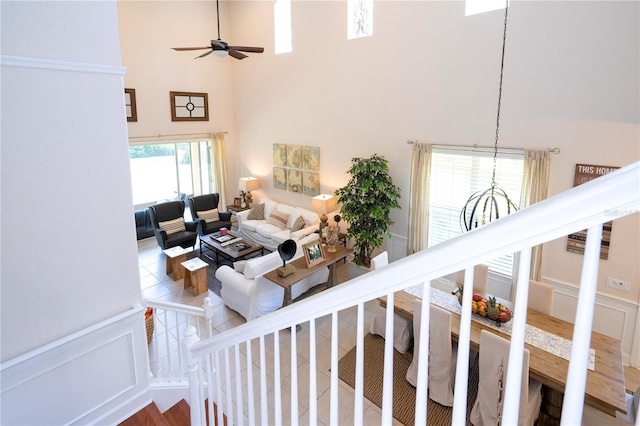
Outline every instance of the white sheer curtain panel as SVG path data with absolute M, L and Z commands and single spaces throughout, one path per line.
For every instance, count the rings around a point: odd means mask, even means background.
M 414 143 L 413 147 L 411 167 L 410 196 L 407 248 L 407 256 L 427 248 L 428 236 L 429 210 L 429 194 L 431 167 L 431 161 L 432 145 L 426 144 Z
M 525 150 L 525 157 L 520 210 L 547 198 L 548 192 L 551 157 L 551 152 L 548 150 Z M 540 282 L 541 274 L 542 245 L 533 247 L 531 263 L 530 278 Z
M 227 202 L 226 197 L 228 188 L 227 175 L 227 160 L 225 140 L 223 132 L 211 133 L 212 168 L 213 186 L 215 191 L 219 193 L 219 203 L 218 205 L 220 210 L 226 210 Z

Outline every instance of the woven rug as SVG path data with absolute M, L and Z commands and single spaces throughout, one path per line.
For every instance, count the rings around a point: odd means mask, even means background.
M 381 408 L 382 404 L 382 391 L 384 360 L 384 338 L 376 335 L 367 334 L 364 339 L 364 397 Z M 394 349 L 393 388 L 393 417 L 404 425 L 415 425 L 415 395 L 416 389 L 407 382 L 406 373 L 411 361 Z M 427 407 L 427 421 L 429 425 L 451 425 L 452 413 L 452 408 L 443 406 L 429 399 Z M 355 384 L 355 367 L 356 349 L 355 347 L 339 360 L 338 369 L 338 375 L 340 379 L 353 388 Z M 469 373 L 467 413 L 467 425 L 470 425 L 469 416 L 472 407 L 477 395 L 479 375 L 477 364 Z

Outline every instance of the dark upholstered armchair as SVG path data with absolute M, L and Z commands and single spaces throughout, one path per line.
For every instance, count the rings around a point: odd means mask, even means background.
M 154 231 L 151 222 L 149 211 L 147 208 L 143 210 L 139 210 L 134 212 L 134 216 L 135 220 L 137 240 L 148 238 L 154 236 Z
M 198 235 L 197 232 L 198 222 L 186 222 L 183 217 L 185 206 L 185 202 L 181 200 L 179 201 L 172 201 L 149 206 L 150 218 L 158 244 L 164 250 L 173 247 L 180 246 L 186 248 L 195 246 Z
M 199 235 L 206 235 L 218 231 L 221 227 L 231 228 L 231 212 L 218 212 L 219 196 L 218 192 L 217 193 L 194 196 L 189 198 L 189 206 L 193 220 L 199 223 L 198 230 Z

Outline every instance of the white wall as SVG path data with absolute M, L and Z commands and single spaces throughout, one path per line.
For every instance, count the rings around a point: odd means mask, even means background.
M 261 192 L 276 199 L 310 207 L 310 197 L 273 189 L 271 149 L 274 142 L 321 146 L 321 192 L 331 192 L 346 183 L 351 157 L 377 153 L 389 159 L 394 182 L 402 188 L 402 209 L 393 212 L 392 234 L 407 237 L 410 149 L 407 139 L 440 144 L 493 146 L 504 10 L 464 17 L 464 2 L 408 1 L 374 3 L 374 37 L 346 41 L 346 2 L 320 1 L 293 1 L 293 53 L 273 55 L 273 25 L 272 2 L 231 2 L 232 37 L 239 42 L 258 40 L 266 49 L 265 54 L 252 56 L 233 70 L 235 118 L 240 154 L 236 163 L 242 174 L 261 177 Z M 562 151 L 552 158 L 550 193 L 554 195 L 572 187 L 575 163 L 621 166 L 640 160 L 639 99 L 639 6 L 637 2 L 515 1 L 510 4 L 500 131 L 500 146 L 539 149 L 555 146 Z M 639 218 L 637 214 L 614 224 L 609 260 L 600 262 L 599 291 L 637 303 L 640 295 L 639 243 Z M 543 279 L 579 284 L 581 255 L 565 252 L 566 239 L 545 246 L 543 265 Z M 632 292 L 624 293 L 603 287 L 607 275 L 632 282 Z
M 127 147 L 122 76 L 125 70 L 120 66 L 116 2 L 2 2 L 2 122 L 1 195 L 2 209 L 1 296 L 2 344 L 1 361 L 7 360 L 133 308 L 141 299 Z
M 127 122 L 130 137 L 204 133 L 216 131 L 226 131 L 225 139 L 229 158 L 235 158 L 237 152 L 233 122 L 233 106 L 231 76 L 234 59 L 209 56 L 198 60 L 193 59 L 207 50 L 180 52 L 170 49 L 174 47 L 200 47 L 209 46 L 212 39 L 217 39 L 216 12 L 215 1 L 137 1 L 119 0 L 117 4 L 121 42 L 122 64 L 128 68 L 124 79 L 125 87 L 136 89 L 137 122 Z M 171 122 L 170 91 L 202 92 L 208 93 L 209 109 L 209 121 Z M 230 41 L 230 29 L 226 23 L 227 9 L 224 1 L 220 5 L 222 39 Z M 230 181 L 233 185 L 233 191 L 230 196 L 237 195 L 236 162 L 230 161 Z

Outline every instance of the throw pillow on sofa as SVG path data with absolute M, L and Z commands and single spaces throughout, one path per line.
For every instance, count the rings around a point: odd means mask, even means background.
M 199 218 L 205 220 L 205 222 L 209 223 L 216 222 L 220 220 L 219 213 L 217 208 L 216 208 L 204 211 L 198 211 L 197 213 Z
M 235 271 L 240 273 L 244 273 L 244 270 L 248 260 L 241 260 L 233 263 L 233 266 Z
M 302 216 L 298 216 L 298 217 L 293 224 L 292 229 L 291 227 L 291 232 L 295 232 L 300 230 L 303 229 L 306 225 L 306 224 L 303 217 Z
M 283 230 L 285 229 L 289 219 L 289 215 L 285 213 L 281 212 L 277 210 L 272 211 L 267 219 L 267 223 L 274 225 Z
M 264 220 L 265 218 L 264 213 L 265 215 L 265 205 L 263 202 L 262 204 L 254 205 L 251 208 L 249 213 L 247 217 L 247 220 Z

